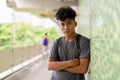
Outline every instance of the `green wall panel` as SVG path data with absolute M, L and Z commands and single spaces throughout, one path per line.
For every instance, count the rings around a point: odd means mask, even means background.
M 79 18 L 81 18 L 81 7 L 87 7 L 87 9 L 85 8 L 86 10 L 89 9 L 90 15 L 90 17 L 88 17 L 89 21 L 89 25 L 87 26 L 81 26 L 80 22 L 79 25 L 78 32 L 83 34 L 83 35 L 87 36 L 91 38 L 91 75 L 91 80 L 120 80 L 120 40 L 120 5 L 120 0 L 84 0 L 80 0 L 80 3 L 79 8 L 80 6 L 79 13 Z M 89 2 L 89 4 L 85 4 Z M 83 29 L 85 30 L 82 30 Z
M 120 80 L 120 69 L 119 71 L 120 65 L 120 45 L 119 41 L 120 37 L 120 19 L 120 7 L 119 5 L 120 1 L 118 0 L 91 0 L 91 80 Z

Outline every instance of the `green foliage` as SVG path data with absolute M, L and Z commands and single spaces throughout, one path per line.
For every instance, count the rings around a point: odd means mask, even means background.
M 11 30 L 12 28 L 12 24 L 0 24 L 0 45 L 3 45 L 7 43 L 7 44 L 10 43 L 11 43 L 12 39 L 12 34 Z
M 35 36 L 34 35 L 33 29 L 34 27 L 29 24 L 20 23 L 22 24 L 19 23 L 17 24 L 16 25 L 17 29 L 16 30 L 16 42 L 30 42 L 34 41 L 34 37 L 37 37 Z
M 51 40 L 55 39 L 58 35 L 57 31 L 56 33 L 56 29 L 55 27 L 49 28 L 45 28 L 41 26 L 34 26 L 30 24 L 21 23 L 18 23 L 14 24 L 0 24 L 0 49 L 9 48 L 11 45 L 13 41 L 12 42 L 13 38 L 13 33 L 12 29 L 13 31 L 13 26 L 15 26 L 16 41 L 14 42 L 15 44 L 13 45 L 18 46 L 20 46 L 24 44 L 27 43 L 25 44 L 30 45 L 34 43 L 34 41 L 36 41 L 40 43 L 41 40 L 44 34 L 44 33 L 48 33 L 48 36 L 50 40 Z M 23 44 L 21 44 L 22 42 Z

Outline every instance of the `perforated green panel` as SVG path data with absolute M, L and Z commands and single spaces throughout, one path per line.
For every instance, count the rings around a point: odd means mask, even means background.
M 119 43 L 120 37 L 120 5 L 119 7 L 120 1 L 118 0 L 91 0 L 91 55 L 91 80 L 120 80 L 120 47 L 120 41 Z
M 89 29 L 90 35 L 89 33 L 91 40 L 91 75 L 91 80 L 120 80 L 120 5 L 120 0 L 86 0 L 86 2 L 90 2 L 92 4 L 87 4 L 90 5 L 90 24 L 90 28 L 88 27 L 84 28 L 88 31 Z M 81 28 L 84 29 L 81 27 L 79 27 L 78 31 L 83 34 L 87 36 L 87 35 L 83 33 L 85 33 L 85 30 L 83 30 L 84 32 L 82 32 Z M 87 6 L 86 3 L 84 6 L 88 7 Z M 79 0 L 82 1 L 84 0 Z M 80 24 L 78 25 L 81 26 Z M 80 16 L 80 13 L 79 14 Z

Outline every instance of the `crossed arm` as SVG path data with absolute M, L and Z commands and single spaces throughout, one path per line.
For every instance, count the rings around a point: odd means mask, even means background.
M 83 74 L 87 72 L 89 63 L 89 58 L 83 58 L 79 59 L 75 59 L 64 61 L 56 61 L 52 59 L 49 59 L 48 62 L 48 69 L 51 70 L 63 70 L 73 73 L 83 73 Z

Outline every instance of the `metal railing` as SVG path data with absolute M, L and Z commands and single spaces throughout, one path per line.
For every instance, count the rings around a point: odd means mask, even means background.
M 42 55 L 41 56 L 42 52 L 42 48 L 41 44 L 36 44 L 35 42 L 35 44 L 27 46 L 23 46 L 15 48 L 15 47 L 10 48 L 8 49 L 0 50 L 0 79 L 10 74 L 19 69 L 20 69 L 25 66 L 40 58 Z

